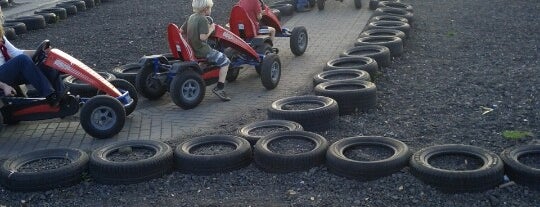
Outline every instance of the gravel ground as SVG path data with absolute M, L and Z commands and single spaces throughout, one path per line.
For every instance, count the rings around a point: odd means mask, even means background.
M 540 35 L 540 3 L 536 0 L 518 0 L 514 1 L 496 0 L 487 1 L 479 0 L 462 1 L 454 0 L 409 0 L 416 10 L 411 37 L 406 42 L 404 57 L 394 60 L 392 67 L 383 68 L 383 75 L 377 78 L 378 108 L 368 113 L 340 117 L 339 123 L 327 131 L 317 131 L 331 142 L 345 137 L 361 135 L 378 135 L 396 138 L 404 142 L 414 151 L 430 145 L 460 143 L 483 147 L 497 153 L 508 147 L 518 144 L 539 143 L 540 125 L 540 78 Z M 388 177 L 366 182 L 350 180 L 332 174 L 323 166 L 304 172 L 281 174 L 266 173 L 251 165 L 238 171 L 207 176 L 188 175 L 176 172 L 163 178 L 133 185 L 109 186 L 96 184 L 90 179 L 76 186 L 36 193 L 13 193 L 0 188 L 0 205 L 17 206 L 24 204 L 31 206 L 300 206 L 540 206 L 540 192 L 518 185 L 493 189 L 479 193 L 445 194 L 421 182 L 409 173 L 408 167 Z M 116 65 L 134 61 L 143 55 L 167 52 L 165 40 L 165 27 L 168 22 L 181 23 L 190 12 L 189 1 L 162 0 L 159 5 L 146 0 L 115 0 L 40 31 L 31 32 L 13 43 L 22 48 L 33 48 L 44 39 L 50 39 L 54 45 L 98 69 L 107 70 Z M 199 134 L 234 134 L 239 126 L 265 118 L 265 111 L 256 111 L 231 122 L 214 132 L 207 132 Z M 219 0 L 213 15 L 218 23 L 225 23 L 228 10 L 235 1 Z M 517 140 L 507 140 L 500 134 L 505 130 L 520 130 L 531 132 L 532 136 Z M 168 143 L 174 146 L 185 137 Z

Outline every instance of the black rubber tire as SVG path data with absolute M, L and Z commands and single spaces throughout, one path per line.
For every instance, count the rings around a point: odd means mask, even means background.
M 339 114 L 338 105 L 336 101 L 328 97 L 308 95 L 306 96 L 293 96 L 280 99 L 273 102 L 266 112 L 269 119 L 278 119 L 294 121 L 302 125 L 304 129 L 309 131 L 320 130 L 324 130 L 332 126 L 337 121 Z M 321 107 L 297 110 L 288 110 L 286 105 L 295 104 L 303 104 L 301 103 L 317 104 L 321 105 Z
M 390 51 L 387 47 L 379 45 L 365 45 L 361 46 L 357 46 L 350 48 L 346 50 L 340 54 L 340 57 L 350 57 L 363 56 L 372 58 L 376 61 L 379 68 L 386 67 L 390 66 L 392 62 L 391 59 Z
M 103 0 L 94 0 L 95 6 L 97 6 L 101 5 L 102 1 Z
M 54 24 L 58 22 L 59 20 L 59 19 L 55 13 L 47 12 L 35 12 L 36 15 L 40 15 L 44 17 L 46 23 L 49 24 Z
M 303 55 L 307 48 L 309 40 L 308 38 L 308 34 L 306 28 L 302 26 L 298 26 L 300 27 L 294 27 L 291 33 L 290 40 L 290 47 L 291 51 L 295 56 L 299 56 Z
M 94 0 L 84 0 L 86 8 L 89 9 L 95 7 L 96 4 Z
M 255 164 L 261 169 L 267 172 L 280 173 L 284 173 L 307 170 L 320 165 L 324 163 L 326 151 L 329 145 L 327 140 L 322 136 L 315 133 L 303 131 L 284 131 L 270 134 L 262 138 L 254 145 L 254 149 L 253 151 Z M 286 139 L 301 139 L 311 141 L 315 146 L 310 151 L 294 154 L 283 154 L 272 151 L 269 147 L 271 142 Z
M 75 5 L 77 9 L 77 12 L 82 12 L 87 10 L 86 4 L 85 1 L 81 0 L 72 0 L 64 2 L 65 3 Z
M 372 17 L 374 16 L 387 15 L 391 15 L 403 17 L 407 19 L 410 25 L 411 24 L 413 23 L 413 13 L 402 9 L 387 7 L 383 7 L 381 8 L 377 8 L 374 12 Z
M 284 16 L 290 16 L 294 14 L 294 10 L 295 10 L 293 5 L 289 3 L 282 3 L 276 2 L 270 6 L 270 8 L 279 10 L 281 15 Z
M 122 65 L 115 67 L 111 70 L 111 73 L 119 79 L 123 79 L 129 82 L 133 85 L 136 85 L 136 79 L 137 73 L 141 70 L 142 66 L 140 64 L 136 63 L 127 63 L 129 64 Z
M 536 154 L 535 157 L 537 157 L 540 152 L 540 144 L 534 145 L 524 145 L 511 147 L 504 150 L 500 155 L 505 165 L 505 172 L 508 177 L 513 181 L 521 185 L 524 185 L 536 190 L 540 190 L 540 169 L 536 166 L 531 166 L 527 165 L 520 161 L 523 156 L 532 154 Z
M 398 140 L 386 137 L 370 136 L 355 136 L 341 139 L 332 144 L 328 149 L 326 155 L 326 165 L 332 173 L 351 179 L 356 179 L 364 181 L 369 180 L 373 180 L 381 177 L 388 176 L 399 171 L 406 166 L 412 153 L 411 152 L 406 144 Z M 392 150 L 393 154 L 389 157 L 378 160 L 360 160 L 352 159 L 346 156 L 344 152 L 359 146 L 375 146 L 388 148 Z
M 9 1 L 7 0 L 1 0 L 0 3 L 0 7 L 1 7 L 5 8 L 9 6 Z
M 370 10 L 374 10 L 378 8 L 379 0 L 370 0 L 369 3 L 369 8 Z
M 319 11 L 324 10 L 325 5 L 325 1 L 327 0 L 317 0 L 317 7 Z
M 206 88 L 205 82 L 199 74 L 192 70 L 184 70 L 176 75 L 171 83 L 169 92 L 172 100 L 178 106 L 186 110 L 194 108 L 200 104 L 204 98 L 205 94 Z
M 241 67 L 229 67 L 227 72 L 226 79 L 229 82 L 235 82 L 238 77 L 239 76 Z M 226 47 L 223 52 L 231 62 L 234 62 L 239 52 L 230 47 Z
M 410 4 L 405 3 L 401 2 L 387 1 L 380 1 L 377 6 L 378 8 L 385 7 L 389 7 L 393 8 L 402 9 L 411 12 L 413 12 L 413 6 Z
M 112 143 L 96 149 L 90 154 L 89 173 L 97 183 L 117 185 L 115 184 L 129 184 L 138 183 L 149 180 L 162 177 L 172 171 L 173 161 L 173 153 L 172 149 L 168 144 L 154 140 L 126 140 Z M 121 150 L 134 148 L 143 149 L 152 151 L 154 153 L 151 157 L 144 159 L 132 161 L 117 162 L 109 159 L 108 156 Z
M 264 120 L 262 121 L 255 122 L 242 126 L 239 130 L 238 128 L 237 134 L 241 137 L 245 138 L 251 145 L 255 145 L 258 140 L 269 134 L 260 135 L 256 135 L 250 133 L 256 129 L 267 128 L 284 128 L 288 129 L 285 131 L 303 131 L 303 127 L 298 123 L 292 121 L 284 120 Z
M 133 99 L 133 103 L 125 108 L 126 116 L 130 115 L 136 108 L 136 107 L 138 103 L 138 96 L 136 88 L 132 84 L 127 81 L 123 79 L 116 79 L 109 82 L 118 89 L 121 89 L 129 92 L 129 96 Z
M 46 28 L 46 22 L 44 17 L 40 15 L 32 15 L 30 16 L 24 16 L 16 18 L 15 20 L 21 22 L 25 23 L 27 30 L 35 30 L 42 29 Z
M 64 3 L 60 3 L 55 6 L 58 7 L 66 9 L 67 16 L 72 16 L 77 14 L 78 10 L 77 11 L 77 6 L 73 5 L 74 4 Z
M 272 45 L 268 44 L 269 43 L 264 43 L 264 44 L 256 46 L 255 49 L 255 50 L 258 54 L 262 54 L 267 55 L 273 53 Z M 262 65 L 263 64 L 257 64 L 259 65 L 255 65 L 255 69 L 258 75 L 259 73 L 259 76 L 261 71 Z
M 403 31 L 395 29 L 388 29 L 382 28 L 384 29 L 369 28 L 371 29 L 367 29 L 358 35 L 360 36 L 358 37 L 377 36 L 393 36 L 398 37 L 402 39 L 402 41 L 406 38 L 406 34 Z
M 4 34 L 8 40 L 14 40 L 18 39 L 18 37 L 16 33 L 14 28 L 10 27 L 4 27 Z
M 318 84 L 331 81 L 353 80 L 364 81 L 371 81 L 371 77 L 370 77 L 369 73 L 363 70 L 349 69 L 341 69 L 339 70 L 332 70 L 324 71 L 314 75 L 313 80 L 313 85 L 315 88 Z
M 109 138 L 119 133 L 123 127 L 125 123 L 126 117 L 126 113 L 124 108 L 121 102 L 114 98 L 110 96 L 106 95 L 98 95 L 88 100 L 82 107 L 80 113 L 80 121 L 81 125 L 85 131 L 87 133 L 93 137 L 100 139 Z M 93 118 L 100 118 L 98 121 L 99 123 L 94 122 Z M 98 126 L 101 124 L 108 124 L 106 126 Z M 110 119 L 105 121 L 104 119 Z M 109 124 L 108 123 L 112 122 L 112 124 Z M 97 115 L 101 114 L 101 116 Z
M 149 100 L 155 100 L 161 98 L 167 91 L 166 84 L 162 82 L 156 78 L 151 78 L 154 73 L 153 69 L 153 65 L 149 64 L 148 65 L 141 66 L 141 70 L 137 73 L 136 78 L 135 85 L 138 91 L 141 95 Z M 163 72 L 165 71 L 160 71 Z
M 372 109 L 376 108 L 376 87 L 374 83 L 368 81 L 350 80 L 344 80 L 340 81 L 331 81 L 319 84 L 314 88 L 315 95 L 317 95 L 329 97 L 337 101 L 339 108 L 339 114 L 344 115 L 353 114 L 359 112 L 367 112 Z
M 482 148 L 468 145 L 454 144 L 439 145 L 423 148 L 412 155 L 409 164 L 411 173 L 416 177 L 424 182 L 437 188 L 445 192 L 474 192 L 481 191 L 493 188 L 498 185 L 503 181 L 504 171 L 504 166 L 498 155 Z M 454 155 L 462 155 L 473 156 L 482 160 L 484 165 L 479 168 L 472 170 L 465 170 L 461 171 L 436 168 L 429 163 L 430 159 L 434 157 L 453 154 Z
M 279 83 L 281 75 L 281 62 L 278 55 L 276 54 L 272 53 L 265 56 L 261 65 L 261 71 L 260 73 L 262 85 L 268 90 L 271 90 L 277 87 Z
M 392 57 L 399 57 L 402 55 L 403 51 L 403 42 L 401 38 L 397 37 L 372 36 L 367 36 L 369 37 L 364 37 L 358 38 L 356 43 L 354 44 L 355 46 L 372 45 L 379 45 L 387 47 L 390 51 L 391 58 Z
M 373 59 L 369 57 L 361 56 L 357 56 L 353 57 L 340 57 L 329 60 L 323 70 L 323 71 L 343 69 L 350 69 L 363 70 L 369 73 L 371 77 L 375 77 L 377 74 L 378 69 L 378 65 L 376 61 Z
M 83 82 L 71 75 L 64 78 L 64 83 L 67 88 L 69 88 L 70 93 L 74 95 L 78 95 L 82 97 L 92 97 L 96 95 L 98 95 L 98 89 L 92 86 L 85 82 Z M 100 74 L 106 81 L 111 81 L 116 79 L 116 77 L 112 74 L 108 72 L 105 72 L 101 71 L 96 73 Z
M 369 22 L 376 21 L 400 21 L 405 23 L 409 23 L 407 19 L 403 17 L 391 15 L 381 15 L 379 16 L 374 16 L 370 18 Z
M 249 142 L 242 138 L 234 136 L 224 135 L 212 135 L 208 136 L 197 137 L 180 143 L 174 150 L 174 161 L 176 169 L 182 172 L 196 174 L 207 174 L 228 172 L 242 168 L 249 165 L 252 159 L 252 150 Z M 224 144 L 234 146 L 234 150 L 221 154 L 205 155 L 193 154 L 193 149 L 210 144 Z
M 89 158 L 86 152 L 78 149 L 68 148 L 54 148 L 50 149 L 44 149 L 31 152 L 7 159 L 2 165 L 0 169 L 0 182 L 4 188 L 13 191 L 21 191 L 25 192 L 50 190 L 56 188 L 72 186 L 78 183 L 82 180 L 83 173 L 87 170 Z M 19 172 L 19 169 L 26 164 L 41 159 L 66 159 L 70 161 L 70 164 L 53 169 L 42 170 L 38 172 Z
M 39 13 L 55 13 L 59 20 L 63 20 L 67 19 L 67 10 L 65 8 L 59 7 L 51 7 L 53 8 L 43 9 L 39 10 L 35 12 L 36 14 Z
M 373 21 L 368 23 L 365 28 L 365 31 L 373 29 L 393 29 L 401 31 L 406 34 L 405 35 L 404 37 L 398 36 L 399 37 L 403 39 L 409 36 L 410 34 L 410 24 L 399 21 Z
M 3 25 L 5 27 L 12 27 L 17 35 L 26 34 L 28 31 L 26 26 L 25 23 L 19 21 L 11 20 L 6 20 Z
M 357 9 L 361 9 L 362 5 L 362 4 L 361 0 L 354 0 L 355 8 Z

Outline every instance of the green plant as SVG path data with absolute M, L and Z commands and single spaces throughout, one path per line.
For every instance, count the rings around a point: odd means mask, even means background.
M 447 34 L 448 37 L 452 37 L 456 35 L 456 32 L 452 31 L 448 31 Z
M 524 138 L 530 136 L 532 136 L 532 133 L 527 131 L 511 130 L 506 130 L 502 132 L 502 136 L 507 139 L 515 140 Z

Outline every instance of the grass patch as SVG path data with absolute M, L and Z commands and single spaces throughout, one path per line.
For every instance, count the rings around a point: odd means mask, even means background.
M 507 139 L 515 140 L 524 138 L 533 135 L 532 133 L 527 131 L 511 130 L 506 130 L 502 132 L 502 136 Z

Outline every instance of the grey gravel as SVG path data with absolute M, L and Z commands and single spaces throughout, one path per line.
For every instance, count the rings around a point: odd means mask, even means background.
M 356 115 L 341 116 L 338 123 L 327 131 L 316 131 L 331 142 L 350 136 L 371 135 L 392 137 L 403 141 L 414 151 L 436 144 L 468 144 L 485 148 L 497 153 L 508 147 L 521 144 L 539 143 L 540 125 L 540 48 L 540 3 L 536 0 L 471 0 L 467 1 L 449 0 L 409 0 L 415 10 L 411 33 L 405 44 L 405 51 L 402 57 L 394 60 L 392 66 L 382 69 L 382 76 L 376 78 L 378 103 L 376 110 Z M 73 187 L 33 193 L 16 193 L 0 188 L 0 205 L 13 206 L 412 206 L 540 206 L 540 192 L 518 185 L 511 185 L 478 193 L 444 194 L 412 177 L 407 167 L 390 176 L 367 182 L 346 179 L 332 174 L 323 165 L 304 172 L 281 174 L 266 173 L 252 165 L 237 171 L 206 176 L 193 175 L 176 172 L 159 179 L 132 185 L 109 186 L 97 184 L 89 179 Z M 113 0 L 40 31 L 32 31 L 13 43 L 22 48 L 34 48 L 44 39 L 50 39 L 54 45 L 95 68 L 106 71 L 117 65 L 135 61 L 144 54 L 166 53 L 165 27 L 168 22 L 182 23 L 191 10 L 189 1 L 169 0 L 156 1 L 140 0 Z M 199 134 L 225 134 L 234 135 L 238 127 L 265 118 L 264 110 L 258 110 L 223 125 L 223 129 Z M 217 23 L 225 23 L 229 8 L 235 1 L 219 0 L 213 14 Z M 517 140 L 507 140 L 501 135 L 504 130 L 521 130 L 531 132 L 532 136 Z M 185 136 L 169 143 L 175 147 Z M 486 113 L 486 108 L 494 110 Z

